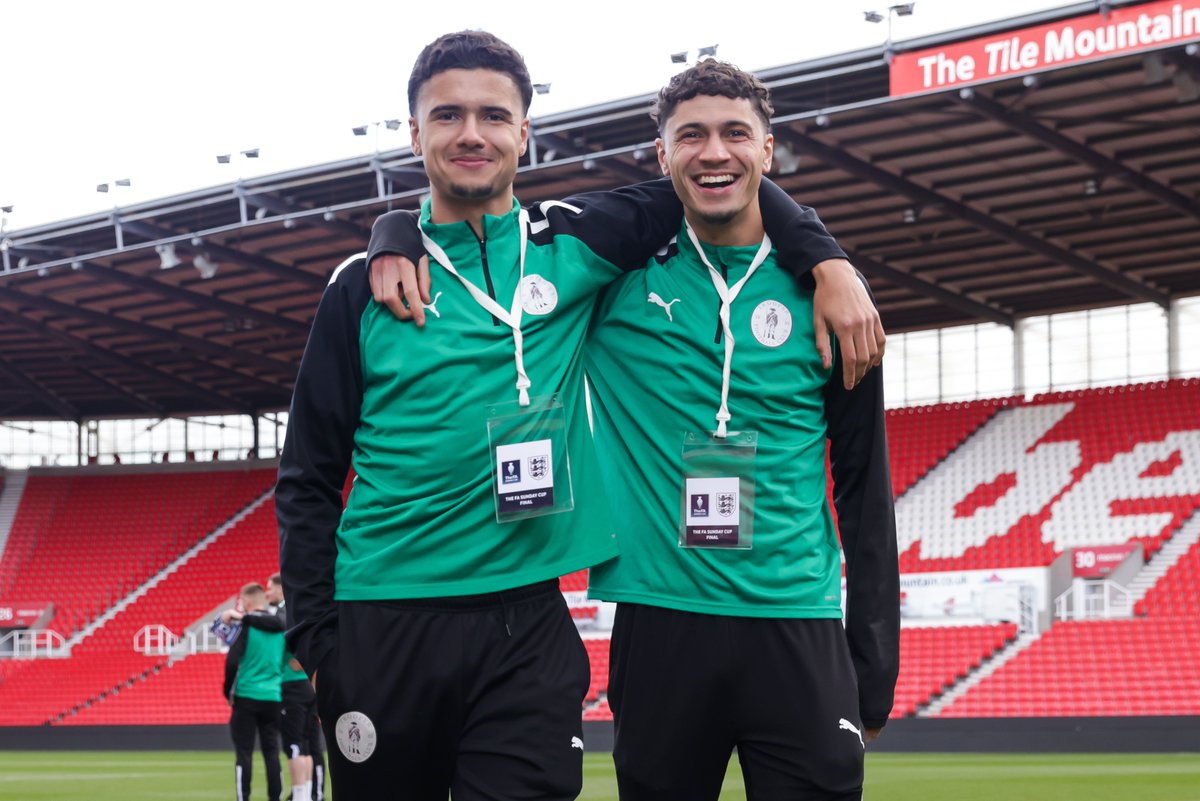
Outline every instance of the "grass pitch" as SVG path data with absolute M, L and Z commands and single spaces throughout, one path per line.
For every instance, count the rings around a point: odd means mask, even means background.
M 871 801 L 1014 801 L 1200 801 L 1200 754 L 1137 755 L 1123 754 L 1078 755 L 868 754 L 865 798 Z M 0 752 L 0 801 L 159 801 L 225 801 L 233 796 L 233 755 L 215 752 Z M 580 801 L 617 801 L 616 782 L 609 754 L 588 754 L 585 759 L 585 786 Z M 722 796 L 722 801 L 746 801 L 742 779 L 736 760 L 732 760 Z M 260 760 L 256 765 L 253 800 L 266 799 Z

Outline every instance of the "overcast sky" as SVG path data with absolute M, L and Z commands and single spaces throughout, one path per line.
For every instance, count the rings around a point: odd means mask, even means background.
M 236 180 L 408 145 L 408 134 L 376 126 L 367 137 L 353 137 L 352 127 L 393 118 L 407 119 L 406 80 L 418 51 L 442 32 L 479 27 L 505 38 L 525 55 L 534 81 L 552 83 L 551 94 L 535 96 L 531 117 L 652 92 L 677 70 L 668 54 L 717 44 L 719 57 L 753 71 L 883 44 L 888 26 L 864 22 L 863 10 L 885 10 L 891 0 L 764 0 L 738 3 L 614 1 L 549 3 L 373 1 L 193 0 L 5 0 L 0 8 L 0 28 L 4 33 L 0 135 L 0 206 L 14 206 L 5 223 L 12 230 Z M 1042 0 L 918 0 L 913 16 L 893 19 L 893 37 L 898 41 L 1073 3 Z M 95 185 L 127 178 L 133 185 L 98 194 Z M 258 147 L 262 158 L 250 162 L 235 154 Z M 215 156 L 234 152 L 234 163 L 219 166 Z

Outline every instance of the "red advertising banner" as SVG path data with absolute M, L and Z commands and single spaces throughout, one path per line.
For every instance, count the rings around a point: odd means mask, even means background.
M 1111 9 L 1107 15 L 1098 13 L 968 41 L 896 55 L 890 69 L 890 95 L 894 97 L 946 89 L 1124 54 L 1200 39 L 1200 0 L 1161 0 L 1136 6 Z
M 48 602 L 16 602 L 0 601 L 0 629 L 7 628 L 28 628 L 34 625 L 44 615 L 48 615 L 52 610 L 52 604 Z
M 1142 544 L 1134 542 L 1128 542 L 1117 545 L 1084 547 L 1074 548 L 1072 556 L 1073 576 L 1077 578 L 1104 578 L 1133 552 L 1142 550 Z

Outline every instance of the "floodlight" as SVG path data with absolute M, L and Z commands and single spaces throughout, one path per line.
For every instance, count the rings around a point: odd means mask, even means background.
M 231 154 L 222 154 L 216 156 L 217 160 L 219 164 L 227 164 L 231 162 Z
M 12 213 L 14 209 L 14 205 L 5 205 L 7 206 L 0 207 L 0 211 L 2 211 L 5 213 Z
M 253 148 L 247 150 L 241 151 L 243 156 L 249 159 L 255 159 L 259 158 L 259 148 Z
M 536 83 L 538 84 L 533 84 L 533 88 L 536 93 L 540 95 L 545 95 L 549 93 L 551 89 L 551 83 Z
M 365 125 L 361 126 L 356 126 L 352 128 L 353 135 L 358 136 L 364 136 L 367 134 L 368 126 Z
M 786 175 L 793 174 L 798 171 L 801 163 L 801 156 L 793 151 L 786 143 L 777 143 L 774 149 L 773 158 L 774 164 L 780 175 Z
M 1144 82 L 1147 86 L 1166 81 L 1167 75 L 1165 64 L 1161 55 L 1157 53 L 1150 53 L 1143 57 L 1142 62 L 1143 66 Z
M 903 3 L 890 6 L 889 11 L 893 12 L 898 16 L 909 16 L 913 14 L 914 7 L 915 3 Z
M 717 52 L 718 45 L 701 47 L 697 53 L 697 58 L 699 59 L 707 57 L 715 57 Z
M 207 280 L 213 278 L 217 272 L 219 264 L 211 259 L 206 253 L 199 253 L 193 259 L 193 264 L 200 274 L 203 280 Z
M 883 21 L 884 17 L 881 13 L 874 11 L 868 11 L 864 13 L 863 11 L 865 20 L 872 23 L 878 23 Z
M 683 51 L 681 52 L 673 53 L 670 57 L 672 63 L 686 63 L 687 59 L 687 51 Z
M 109 193 L 109 185 L 106 183 L 101 183 L 96 186 L 96 191 L 100 193 Z
M 157 245 L 155 249 L 160 258 L 160 269 L 171 269 L 183 263 L 178 257 L 173 243 L 167 243 L 165 244 Z
M 1183 103 L 1197 100 L 1200 96 L 1200 88 L 1190 72 L 1178 71 L 1171 77 L 1178 96 L 1179 102 Z
M 385 126 L 390 130 L 396 130 L 401 129 L 402 121 L 398 119 L 389 119 L 384 122 Z

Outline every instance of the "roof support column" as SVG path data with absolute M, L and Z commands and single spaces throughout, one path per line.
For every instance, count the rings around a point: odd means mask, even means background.
M 1026 319 L 1018 318 L 1014 321 L 1012 342 L 1013 352 L 1013 394 L 1025 396 L 1025 384 L 1024 344 L 1026 325 Z
M 1181 340 L 1180 331 L 1182 319 L 1181 300 L 1177 298 L 1171 301 L 1167 313 L 1167 351 L 1168 359 L 1167 372 L 1168 378 L 1177 378 L 1181 372 Z

